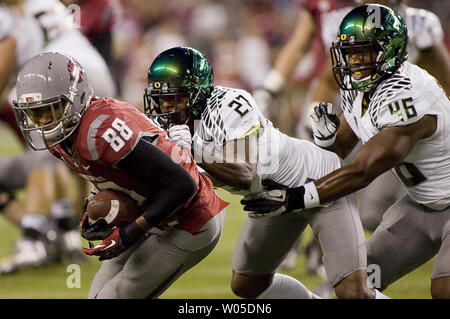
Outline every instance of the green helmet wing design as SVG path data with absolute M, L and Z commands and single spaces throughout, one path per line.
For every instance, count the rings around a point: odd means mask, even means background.
M 192 48 L 186 47 L 176 47 L 166 50 L 157 56 L 149 68 L 148 73 L 148 87 L 144 95 L 144 107 L 147 115 L 162 120 L 172 122 L 167 124 L 180 124 L 188 119 L 184 118 L 179 118 L 180 112 L 163 113 L 160 106 L 160 97 L 166 95 L 170 95 L 189 94 L 186 110 L 187 115 L 195 118 L 199 118 L 206 104 L 207 99 L 211 94 L 214 88 L 214 77 L 213 70 L 209 62 L 201 52 Z
M 337 39 L 332 45 L 331 52 L 333 67 L 333 72 L 338 84 L 342 89 L 349 90 L 354 89 L 362 91 L 369 91 L 375 87 L 381 80 L 395 73 L 400 66 L 407 58 L 407 42 L 408 38 L 406 25 L 400 15 L 388 7 L 380 5 L 371 4 L 361 6 L 352 10 L 345 16 L 340 25 L 338 30 Z M 369 48 L 375 50 L 377 54 L 375 63 L 366 66 L 374 71 L 370 78 L 360 82 L 352 80 L 350 68 L 347 61 L 347 50 L 358 48 L 362 50 Z

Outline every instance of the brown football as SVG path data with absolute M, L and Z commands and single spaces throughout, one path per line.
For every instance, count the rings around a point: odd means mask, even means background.
M 90 199 L 87 206 L 87 213 L 89 217 L 89 223 L 92 224 L 96 221 L 101 218 L 105 219 L 109 227 L 119 226 L 123 226 L 128 224 L 135 220 L 139 215 L 139 208 L 135 200 L 121 192 L 109 190 L 99 192 Z

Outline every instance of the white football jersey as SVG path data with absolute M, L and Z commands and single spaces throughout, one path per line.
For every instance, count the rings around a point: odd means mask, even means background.
M 82 65 L 86 72 L 90 83 L 93 88 L 96 95 L 103 96 L 114 97 L 116 93 L 114 82 L 106 63 L 98 52 L 84 35 L 70 24 L 70 20 L 65 6 L 59 0 L 26 0 L 21 9 L 2 6 L 0 9 L 0 39 L 10 36 L 15 38 L 17 42 L 16 55 L 17 63 L 17 67 L 21 68 L 24 63 L 39 53 L 55 51 L 67 54 L 73 57 Z M 9 95 L 10 102 L 16 98 L 15 88 L 13 88 Z
M 371 97 L 366 112 L 362 115 L 362 92 L 341 90 L 341 97 L 342 107 L 346 120 L 354 132 L 364 144 L 384 127 L 403 126 L 419 121 L 424 115 L 435 115 L 437 119 L 437 131 L 430 137 L 419 141 L 400 165 L 392 170 L 402 183 L 412 199 L 433 209 L 441 209 L 450 205 L 450 150 L 450 102 L 444 91 L 433 77 L 424 70 L 406 61 L 397 72 L 378 86 Z
M 414 8 L 402 5 L 398 11 L 402 18 L 403 18 L 408 30 L 408 61 L 412 63 L 416 62 L 419 54 L 419 50 L 427 49 L 443 41 L 443 29 L 439 19 L 435 14 L 427 10 Z M 327 18 L 322 21 L 322 34 L 321 34 L 324 47 L 327 51 L 331 47 L 331 43 L 335 41 L 339 26 L 345 16 L 354 7 L 346 7 L 328 13 Z
M 273 124 L 262 115 L 256 103 L 250 94 L 245 90 L 216 86 L 201 117 L 201 121 L 196 123 L 193 141 L 200 139 L 202 143 L 211 143 L 220 148 L 227 141 L 243 139 L 253 134 L 258 134 L 259 129 L 263 129 L 263 133 L 259 135 L 258 142 L 257 175 L 254 180 L 250 192 L 255 192 L 261 190 L 261 180 L 270 179 L 287 186 L 294 187 L 299 186 L 309 181 L 317 179 L 340 167 L 340 160 L 335 154 L 322 149 L 310 142 L 289 137 L 273 127 Z M 245 195 L 250 191 L 237 190 L 231 187 L 223 187 L 233 193 Z

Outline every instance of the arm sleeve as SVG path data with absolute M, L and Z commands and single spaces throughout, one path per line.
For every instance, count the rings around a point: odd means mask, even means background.
M 186 203 L 198 190 L 198 186 L 191 176 L 186 170 L 176 163 L 165 153 L 151 143 L 151 138 L 147 137 L 142 137 L 138 142 L 134 149 L 123 159 L 117 164 L 118 168 L 125 170 L 138 179 L 150 185 L 159 184 L 159 191 L 156 197 L 158 199 L 151 203 L 149 207 L 142 215 L 148 223 L 153 226 L 157 225 L 165 219 L 171 216 L 175 211 Z

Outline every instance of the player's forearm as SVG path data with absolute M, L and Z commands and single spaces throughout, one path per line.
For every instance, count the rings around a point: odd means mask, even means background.
M 243 190 L 249 190 L 255 177 L 258 158 L 258 135 L 263 133 L 263 128 L 245 138 L 230 140 L 219 146 L 211 143 L 199 142 L 193 143 L 194 154 L 194 158 L 197 164 L 201 167 L 210 175 L 214 178 L 227 185 Z
M 358 139 L 346 121 L 344 116 L 342 112 L 338 115 L 340 120 L 340 126 L 339 126 L 334 144 L 327 148 L 326 149 L 335 153 L 341 158 L 344 159 L 349 155 L 354 148 L 358 142 Z
M 351 164 L 343 167 L 314 182 L 318 193 L 321 204 L 324 204 L 355 192 L 369 185 L 375 177 L 370 175 L 366 175 L 363 169 L 354 164 Z
M 383 129 L 360 149 L 353 163 L 345 166 L 315 181 L 314 183 L 316 187 L 321 204 L 328 202 L 357 191 L 367 186 L 377 177 L 385 172 L 401 163 L 420 139 L 431 135 L 434 131 L 435 119 L 431 116 L 425 116 L 424 118 L 413 124 L 408 125 L 404 127 L 388 127 Z
M 252 184 L 252 182 L 256 174 L 256 163 L 244 163 L 240 164 L 226 163 L 209 163 L 203 162 L 198 165 L 203 168 L 207 173 L 226 185 L 234 187 L 238 189 L 245 190 L 249 190 Z
M 182 167 L 174 162 L 170 157 L 157 147 L 146 141 L 144 136 L 137 144 L 134 149 L 129 155 L 119 162 L 119 167 L 127 172 L 149 188 L 149 192 L 154 195 L 148 208 L 142 215 L 148 225 L 155 226 L 173 214 L 178 208 L 182 206 L 197 192 L 198 188 L 197 184 L 188 172 Z M 142 219 L 140 225 L 147 229 L 147 227 Z
M 293 33 L 281 50 L 275 61 L 273 69 L 282 80 L 281 84 L 274 88 L 277 92 L 280 90 L 284 83 L 291 75 L 296 66 L 306 53 L 311 45 L 315 30 L 313 18 L 309 12 L 305 10 L 301 10 L 298 17 L 298 23 Z M 271 90 L 273 87 L 267 87 L 265 88 Z M 279 80 L 274 82 L 280 82 Z

